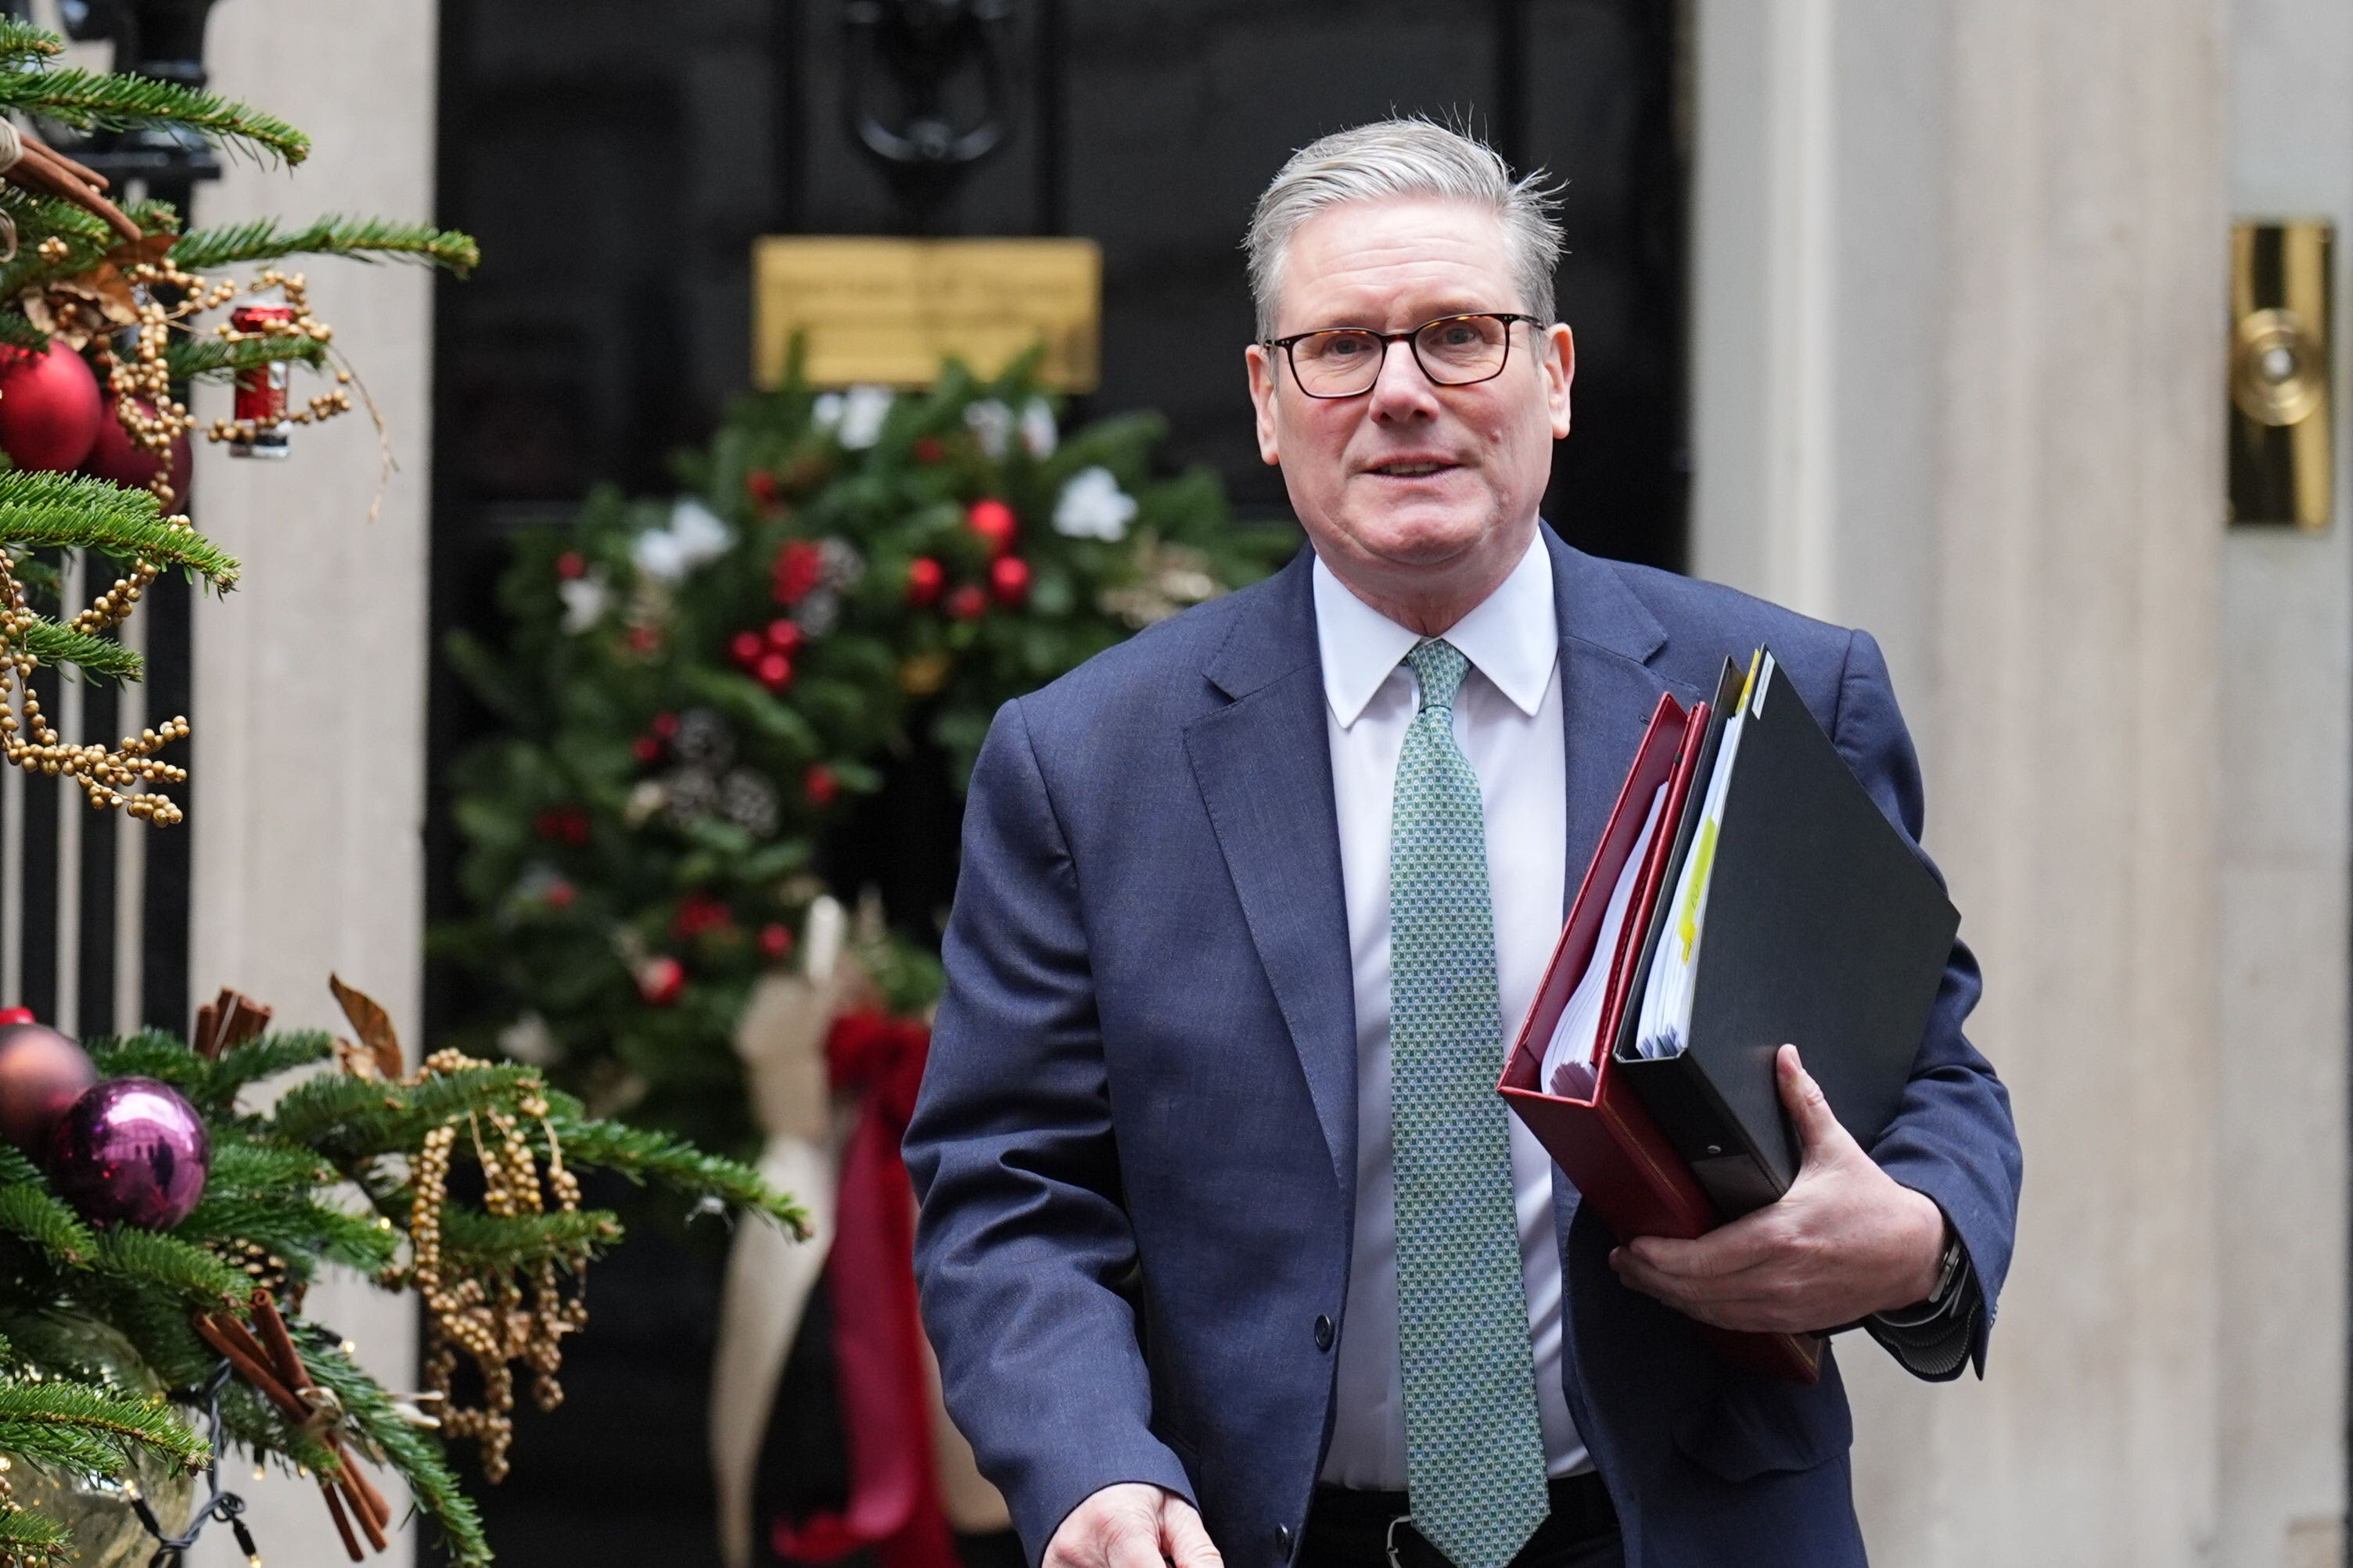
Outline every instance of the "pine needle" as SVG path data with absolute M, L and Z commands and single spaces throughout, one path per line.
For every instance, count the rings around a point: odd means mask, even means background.
M 208 1252 L 174 1237 L 118 1225 L 98 1235 L 94 1266 L 130 1282 L 160 1285 L 185 1297 L 200 1309 L 216 1310 L 224 1305 L 242 1307 L 250 1286 L 247 1278 Z
M 300 254 L 343 257 L 371 263 L 381 260 L 410 261 L 441 268 L 463 278 L 479 263 L 479 247 L 469 235 L 427 225 L 329 214 L 301 228 L 281 228 L 274 218 L 263 217 L 235 225 L 194 231 L 183 237 L 173 248 L 173 259 L 185 268 L 197 270 Z
M 569 1268 L 586 1262 L 622 1237 L 622 1227 L 615 1215 L 607 1211 L 552 1212 L 533 1215 L 495 1215 L 451 1204 L 443 1207 L 441 1218 L 445 1267 L 459 1273 L 511 1268 L 551 1260 Z
M 309 153 L 309 139 L 284 121 L 216 95 L 151 78 L 67 68 L 15 71 L 0 76 L 0 106 L 84 130 L 169 126 L 193 129 L 216 143 L 238 143 L 291 164 L 301 163 Z
M 45 1554 L 59 1555 L 71 1546 L 71 1533 L 67 1527 L 26 1508 L 0 1511 L 0 1549 L 28 1563 L 43 1561 Z

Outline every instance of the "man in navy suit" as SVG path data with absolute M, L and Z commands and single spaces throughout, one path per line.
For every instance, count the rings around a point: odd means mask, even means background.
M 998 714 L 975 773 L 931 1064 L 905 1149 L 922 1202 L 917 1268 L 949 1408 L 1046 1568 L 1341 1566 L 1859 1565 L 1848 1457 L 1852 1429 L 1834 1360 L 1810 1386 L 1727 1367 L 1693 1325 L 1807 1331 L 1860 1324 L 1915 1373 L 1944 1379 L 1981 1360 L 2011 1244 L 2021 1162 L 2003 1087 L 1961 1032 L 1980 987 L 1974 960 L 1956 945 L 1897 1116 L 1867 1152 L 1832 1117 L 1793 1049 L 1778 1064 L 1804 1165 L 1782 1200 L 1698 1240 L 1614 1244 L 1492 1088 L 1657 698 L 1700 699 L 1723 662 L 1765 643 L 1881 808 L 1917 842 L 1923 808 L 1915 760 L 1874 642 L 1716 586 L 1582 555 L 1538 520 L 1553 441 L 1568 434 L 1573 340 L 1552 312 L 1558 237 L 1542 192 L 1475 142 L 1418 121 L 1338 132 L 1296 154 L 1260 201 L 1249 241 L 1260 338 L 1246 352 L 1262 457 L 1280 467 L 1312 548 L 1271 580 L 1163 623 Z

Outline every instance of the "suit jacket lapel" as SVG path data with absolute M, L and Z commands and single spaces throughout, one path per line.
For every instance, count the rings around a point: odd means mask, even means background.
M 1297 1051 L 1344 1200 L 1353 1202 L 1356 1152 L 1356 1029 L 1353 974 L 1310 574 L 1313 552 L 1304 549 L 1237 621 L 1205 673 L 1232 701 L 1187 726 L 1187 753 L 1254 943 Z

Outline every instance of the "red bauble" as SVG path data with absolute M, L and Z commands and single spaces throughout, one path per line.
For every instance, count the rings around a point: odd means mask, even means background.
M 729 649 L 731 655 L 737 663 L 750 668 L 765 650 L 764 640 L 758 632 L 747 629 L 733 635 L 730 641 Z
M 1011 508 L 999 499 L 988 498 L 973 502 L 966 511 L 966 524 L 969 530 L 985 542 L 992 555 L 1002 555 L 1012 548 L 1018 533 L 1018 521 Z
M 987 610 L 987 596 L 977 584 L 965 584 L 958 586 L 947 595 L 944 605 L 944 612 L 953 618 L 963 620 L 978 619 Z
M 555 560 L 554 565 L 557 575 L 564 580 L 575 580 L 585 575 L 586 569 L 585 558 L 580 552 L 568 550 L 560 553 Z
M 761 656 L 753 668 L 757 679 L 771 691 L 781 691 L 790 683 L 793 673 L 792 663 L 783 653 L 771 651 Z
M 814 764 L 807 770 L 804 780 L 804 792 L 807 798 L 813 805 L 822 808 L 830 805 L 839 797 L 839 781 L 830 769 L 822 764 Z
M 0 1008 L 0 1026 L 8 1026 L 35 1023 L 38 1020 L 31 1008 L 21 1006 Z
M 1026 562 L 1017 557 L 1006 556 L 992 563 L 989 574 L 990 592 L 999 605 L 1008 608 L 1017 607 L 1025 601 L 1030 585 L 1030 571 Z
M 57 1123 L 69 1107 L 100 1079 L 94 1064 L 73 1040 L 55 1030 L 32 1021 L 28 1011 L 24 1020 L 0 1026 L 0 1136 L 36 1160 L 46 1157 Z
M 144 1229 L 167 1230 L 185 1220 L 202 1196 L 209 1167 L 210 1140 L 202 1117 L 178 1090 L 154 1079 L 132 1077 L 99 1083 L 79 1097 L 57 1123 L 50 1149 L 51 1177 L 56 1189 L 85 1217 L 100 1225 L 124 1223 Z
M 789 954 L 794 945 L 794 937 L 789 928 L 779 922 L 771 922 L 763 926 L 759 933 L 758 941 L 762 955 L 771 961 L 779 961 Z
M 122 425 L 111 401 L 102 400 L 102 414 L 91 448 L 81 464 L 82 471 L 127 489 L 144 489 L 162 472 L 175 498 L 185 498 L 191 462 L 189 443 L 185 433 L 175 437 L 171 444 L 168 466 L 158 459 L 153 452 L 138 443 Z M 153 405 L 142 399 L 134 400 L 141 413 L 153 416 Z
M 98 383 L 86 360 L 58 339 L 44 354 L 16 348 L 0 349 L 0 447 L 19 468 L 50 471 L 72 470 L 90 456 L 106 415 Z
M 929 606 L 938 600 L 944 587 L 945 576 L 944 568 L 937 560 L 928 557 L 917 557 L 910 563 L 907 571 L 905 595 L 908 604 L 919 607 Z
M 801 627 L 790 619 L 779 618 L 769 623 L 765 633 L 767 646 L 776 652 L 789 656 L 799 649 L 805 639 Z
M 674 1003 L 682 992 L 685 981 L 684 968 L 677 959 L 666 955 L 649 960 L 638 972 L 637 977 L 639 993 L 644 1001 L 652 1005 L 666 1006 Z

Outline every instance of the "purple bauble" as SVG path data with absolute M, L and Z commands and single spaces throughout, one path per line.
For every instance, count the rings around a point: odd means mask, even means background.
M 166 1230 L 181 1223 L 196 1205 L 206 1184 L 210 1153 L 208 1134 L 199 1113 L 178 1090 L 151 1079 L 132 1077 L 100 1082 L 78 1099 L 57 1126 L 51 1153 L 51 1177 L 58 1190 L 83 1216 L 97 1224 L 126 1223 L 145 1229 Z
M 57 1031 L 34 1022 L 0 1025 L 0 1136 L 37 1161 L 47 1156 L 58 1119 L 100 1079 L 96 1067 L 74 1041 Z

